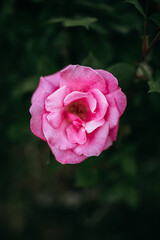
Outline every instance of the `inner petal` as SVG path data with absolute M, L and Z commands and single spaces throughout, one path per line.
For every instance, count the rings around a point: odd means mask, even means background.
M 66 105 L 66 108 L 67 112 L 72 113 L 74 115 L 78 116 L 80 119 L 85 121 L 86 119 L 87 121 L 87 113 L 89 110 L 88 106 L 82 101 L 77 101 L 75 102 L 70 103 L 67 107 Z
M 67 128 L 66 130 L 69 142 L 75 144 L 73 143 L 84 144 L 86 141 L 86 133 L 84 128 L 80 126 L 77 126 L 71 123 Z
M 82 100 L 85 104 L 86 102 L 91 112 L 93 113 L 96 108 L 97 102 L 95 97 L 89 92 L 85 93 L 86 92 L 81 92 L 76 91 L 72 92 L 65 97 L 64 101 L 64 105 L 66 106 L 74 102 L 77 102 L 81 100 L 81 102 Z

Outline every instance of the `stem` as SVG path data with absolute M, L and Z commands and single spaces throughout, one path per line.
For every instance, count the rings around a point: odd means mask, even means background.
M 158 40 L 159 40 L 160 36 L 160 30 L 159 30 L 155 37 L 153 39 L 150 45 L 149 44 L 149 48 L 148 46 L 145 52 L 144 51 L 141 61 L 143 61 L 153 47 Z
M 142 57 L 139 62 L 142 62 L 146 57 L 155 44 L 159 39 L 160 37 L 160 28 L 158 28 L 158 31 L 156 35 L 153 39 L 149 46 L 148 45 L 148 38 L 147 31 L 148 19 L 148 15 L 149 1 L 151 0 L 147 0 L 146 3 L 145 17 L 144 20 L 144 35 L 143 42 Z
M 147 25 L 148 21 L 148 14 L 149 0 L 147 0 L 146 3 L 145 15 L 144 22 L 144 35 L 142 49 L 142 57 L 143 59 L 145 55 L 146 57 L 146 53 L 148 48 L 148 38 L 147 31 L 148 23 Z

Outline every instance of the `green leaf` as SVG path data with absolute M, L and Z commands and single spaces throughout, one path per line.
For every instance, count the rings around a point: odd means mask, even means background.
M 135 161 L 132 157 L 128 156 L 126 156 L 123 160 L 121 166 L 125 174 L 127 174 L 129 176 L 135 176 L 137 173 L 137 166 Z
M 145 65 L 139 65 L 139 69 L 141 70 L 148 81 L 149 89 L 148 93 L 155 92 L 160 93 L 160 74 L 157 76 L 155 80 L 153 78 L 151 74 L 146 68 L 146 67 L 143 66 Z
M 77 171 L 76 178 L 76 186 L 81 187 L 93 187 L 97 186 L 97 184 L 99 180 L 99 172 L 97 168 L 95 163 L 96 159 L 93 157 L 91 157 L 79 167 Z
M 95 3 L 97 4 L 89 2 L 85 1 L 85 2 L 80 1 L 76 3 L 80 5 L 81 5 L 87 8 L 92 9 L 100 10 L 110 12 L 114 12 L 114 8 L 106 4 L 100 3 Z
M 60 23 L 64 23 L 63 22 L 65 18 L 54 18 L 49 20 L 45 23 L 48 24 Z
M 12 92 L 12 96 L 18 98 L 16 97 L 20 97 L 24 94 L 29 92 L 33 92 L 36 88 L 38 83 L 37 83 L 36 79 L 38 79 L 38 77 L 36 76 L 30 76 L 32 77 L 23 80 L 23 82 L 18 85 L 17 88 L 13 89 Z
M 101 25 L 97 23 L 95 23 L 90 26 L 92 30 L 93 30 L 101 34 L 106 34 L 107 33 L 107 29 Z
M 148 65 L 144 63 L 141 63 L 138 67 L 137 72 L 139 72 L 141 74 L 140 72 L 142 72 L 142 73 L 148 81 L 153 81 L 153 79 L 151 75 L 151 71 Z
M 109 67 L 109 68 L 106 70 L 110 72 L 117 78 L 121 88 L 125 90 L 126 89 L 131 85 L 135 77 L 136 71 L 136 66 L 131 64 L 125 63 L 118 63 L 116 64 L 115 64 Z
M 151 92 L 155 92 L 160 93 L 160 77 L 159 80 L 148 81 L 149 88 L 150 88 L 148 92 L 151 93 Z
M 157 13 L 152 14 L 149 19 L 153 21 L 159 28 L 160 26 L 160 13 L 156 12 Z
M 124 2 L 133 4 L 138 11 L 145 17 L 144 11 L 138 0 L 127 0 Z
M 97 68 L 102 68 L 102 65 L 100 61 L 96 58 L 92 52 L 90 52 L 87 56 L 81 63 L 81 65 L 88 66 L 89 66 L 96 69 Z
M 64 27 L 73 27 L 82 26 L 86 28 L 87 29 L 89 29 L 90 25 L 98 20 L 96 19 L 98 18 L 86 17 L 84 18 L 76 19 L 62 18 L 58 18 L 52 19 L 46 22 L 49 24 L 60 23 L 62 23 Z

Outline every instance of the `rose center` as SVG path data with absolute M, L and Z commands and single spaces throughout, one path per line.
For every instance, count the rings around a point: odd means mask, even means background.
M 75 115 L 76 115 L 83 120 L 87 119 L 86 118 L 86 107 L 83 103 L 79 102 L 72 102 L 74 103 L 70 103 L 67 108 L 67 111 Z

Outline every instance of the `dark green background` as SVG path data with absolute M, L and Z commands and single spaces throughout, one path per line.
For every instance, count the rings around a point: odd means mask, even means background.
M 144 16 L 137 10 L 133 4 L 118 0 L 100 0 L 96 1 L 74 0 L 70 1 L 60 0 L 0 0 L 0 53 L 1 57 L 0 70 L 1 93 L 0 110 L 1 117 L 0 128 L 1 132 L 0 143 L 1 150 L 0 163 L 0 239 L 11 240 L 30 240 L 34 239 L 45 240 L 89 239 L 98 240 L 158 240 L 160 236 L 159 222 L 160 216 L 160 98 L 159 90 L 160 72 L 160 40 L 155 44 L 145 59 L 144 71 L 138 74 L 139 63 L 142 56 L 142 45 L 144 33 Z M 127 96 L 128 104 L 125 112 L 121 118 L 118 139 L 111 148 L 104 152 L 98 157 L 89 158 L 79 165 L 61 165 L 55 160 L 46 143 L 34 136 L 31 132 L 29 126 L 30 117 L 29 110 L 31 97 L 38 84 L 39 76 L 52 74 L 69 64 L 78 64 L 110 70 L 119 80 L 119 84 Z M 147 30 L 148 39 L 150 44 L 158 30 L 158 16 L 155 23 L 148 19 Z M 158 0 L 149 2 L 148 17 L 160 12 L 160 4 Z M 141 5 L 145 12 L 146 1 L 140 1 Z M 148 81 L 154 92 L 149 93 Z M 69 18 L 70 26 L 65 27 Z M 52 23 L 47 22 L 52 18 Z

